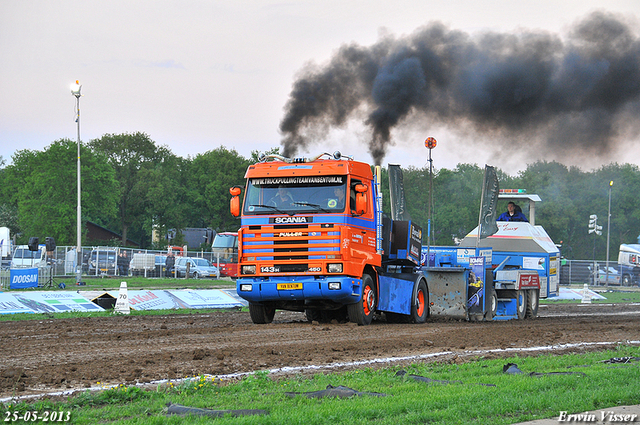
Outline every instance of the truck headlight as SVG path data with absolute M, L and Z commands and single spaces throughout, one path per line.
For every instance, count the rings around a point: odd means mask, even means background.
M 252 289 L 252 285 L 250 284 L 241 284 L 240 287 L 240 291 L 243 292 L 250 292 Z
M 343 271 L 343 264 L 341 263 L 329 263 L 327 266 L 327 272 L 330 273 L 342 273 Z
M 256 266 L 254 265 L 243 265 L 242 268 L 242 274 L 255 274 L 256 270 Z
M 328 285 L 328 289 L 331 290 L 340 290 L 341 288 L 341 283 L 339 282 L 329 282 Z

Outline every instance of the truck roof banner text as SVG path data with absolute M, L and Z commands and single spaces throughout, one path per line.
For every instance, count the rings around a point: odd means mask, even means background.
M 10 269 L 10 289 L 15 289 L 32 288 L 38 286 L 38 268 L 18 269 Z

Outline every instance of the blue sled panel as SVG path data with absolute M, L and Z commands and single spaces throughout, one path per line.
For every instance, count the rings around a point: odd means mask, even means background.
M 387 276 L 379 275 L 379 281 L 380 295 L 379 297 L 378 310 L 387 312 L 391 312 L 403 314 L 411 314 L 411 302 L 413 294 L 415 276 L 410 280 L 405 280 Z
M 496 315 L 493 320 L 509 320 L 517 318 L 517 304 L 516 299 L 499 299 L 497 305 L 497 310 Z

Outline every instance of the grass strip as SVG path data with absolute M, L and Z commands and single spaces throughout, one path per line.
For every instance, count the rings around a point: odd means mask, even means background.
M 640 357 L 640 347 L 620 345 L 617 349 L 583 354 L 546 355 L 526 357 L 516 356 L 503 359 L 488 359 L 478 358 L 459 364 L 455 362 L 422 363 L 381 369 L 366 369 L 337 373 L 275 378 L 264 372 L 258 372 L 236 381 L 223 382 L 216 378 L 197 377 L 177 383 L 169 383 L 150 390 L 122 384 L 114 388 L 74 395 L 62 401 L 45 400 L 4 405 L 3 409 L 8 412 L 45 411 L 69 411 L 73 424 L 212 424 L 388 424 L 393 425 L 416 424 L 509 424 L 536 419 L 557 417 L 561 411 L 575 413 L 610 407 L 640 404 L 640 362 L 632 361 L 627 364 L 604 362 L 612 358 Z M 167 416 L 166 410 L 169 403 L 202 409 L 225 410 L 257 409 L 266 410 L 269 415 L 234 417 L 226 414 L 223 418 Z M 292 398 L 286 393 L 306 393 L 324 389 L 328 387 L 341 385 L 363 392 L 384 393 L 387 397 L 308 398 L 301 394 Z M 514 362 L 525 374 L 512 375 L 503 373 L 503 365 Z M 422 376 L 443 382 L 426 383 L 409 378 L 408 374 Z M 578 371 L 585 374 L 551 374 L 531 377 L 530 372 L 544 373 Z M 407 371 L 404 377 L 396 375 L 399 370 Z

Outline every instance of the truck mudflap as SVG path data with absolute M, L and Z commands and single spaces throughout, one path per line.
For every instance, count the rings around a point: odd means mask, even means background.
M 294 301 L 307 302 L 315 300 L 328 300 L 340 304 L 352 304 L 360 301 L 361 293 L 362 279 L 345 276 L 280 276 L 274 277 L 239 278 L 236 282 L 236 289 L 239 296 L 252 303 L 269 302 L 289 302 Z
M 422 270 L 427 279 L 427 283 L 429 291 L 429 308 L 431 317 L 443 317 L 466 320 L 468 319 L 468 297 L 469 269 L 457 267 L 429 267 L 431 268 L 423 267 Z

